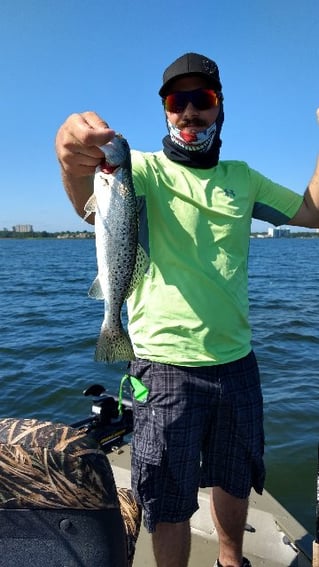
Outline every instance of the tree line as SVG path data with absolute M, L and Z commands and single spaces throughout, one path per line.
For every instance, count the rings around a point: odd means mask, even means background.
M 15 238 L 19 239 L 32 238 L 68 238 L 95 238 L 94 232 L 86 231 L 78 231 L 74 232 L 70 231 L 59 232 L 37 231 L 24 232 L 20 232 L 4 229 L 0 231 L 0 238 Z

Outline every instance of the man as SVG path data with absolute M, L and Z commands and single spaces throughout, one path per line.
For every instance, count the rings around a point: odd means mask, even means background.
M 176 60 L 165 70 L 160 91 L 169 134 L 163 139 L 163 151 L 152 153 L 132 152 L 133 178 L 140 205 L 140 239 L 150 258 L 149 270 L 128 301 L 129 329 L 136 357 L 130 364 L 130 374 L 140 378 L 149 391 L 147 401 L 134 404 L 135 429 L 132 450 L 132 486 L 143 507 L 145 525 L 152 534 L 155 557 L 158 567 L 187 567 L 190 548 L 189 519 L 196 510 L 198 486 L 212 486 L 211 512 L 219 537 L 219 556 L 214 566 L 231 567 L 249 566 L 250 562 L 241 554 L 250 489 L 262 492 L 264 481 L 263 450 L 264 446 L 262 398 L 257 364 L 251 348 L 251 333 L 248 321 L 247 265 L 251 217 L 274 223 L 313 227 L 319 227 L 319 163 L 303 197 L 267 179 L 242 162 L 219 160 L 220 136 L 224 117 L 222 88 L 217 65 L 207 57 L 189 52 Z M 68 117 L 57 134 L 56 146 L 65 188 L 77 212 L 83 217 L 85 204 L 93 189 L 93 174 L 104 153 L 98 148 L 112 139 L 114 131 L 92 111 Z

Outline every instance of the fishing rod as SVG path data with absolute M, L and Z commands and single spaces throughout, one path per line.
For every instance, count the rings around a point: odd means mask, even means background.
M 315 539 L 313 543 L 313 555 L 312 566 L 315 567 L 319 567 L 319 446 L 318 444 L 317 466 L 317 471 L 316 494 L 316 522 Z

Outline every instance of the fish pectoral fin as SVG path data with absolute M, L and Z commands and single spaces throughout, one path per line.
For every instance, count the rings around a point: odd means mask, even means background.
M 84 220 L 86 220 L 90 215 L 91 214 L 96 212 L 96 197 L 94 193 L 89 197 L 89 198 L 84 207 L 84 210 L 86 213 L 84 217 Z
M 104 295 L 100 282 L 98 275 L 93 282 L 88 292 L 89 297 L 99 300 L 105 300 Z
M 137 247 L 136 259 L 133 273 L 129 288 L 127 294 L 126 299 L 130 296 L 136 288 L 149 268 L 150 260 L 143 247 L 139 243 Z

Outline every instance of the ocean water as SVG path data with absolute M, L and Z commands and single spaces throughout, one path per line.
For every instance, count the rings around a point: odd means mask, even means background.
M 91 402 L 81 394 L 91 383 L 102 383 L 112 395 L 117 393 L 119 381 L 126 369 L 126 363 L 107 365 L 94 362 L 94 349 L 103 315 L 103 304 L 88 298 L 87 291 L 96 273 L 95 240 L 12 240 L 0 240 L 0 311 L 1 331 L 0 354 L 0 417 L 32 417 L 70 423 L 89 415 Z M 251 239 L 249 266 L 250 317 L 253 330 L 253 345 L 259 362 L 264 396 L 266 445 L 265 459 L 267 470 L 266 488 L 313 534 L 315 527 L 315 514 L 319 405 L 319 239 Z

